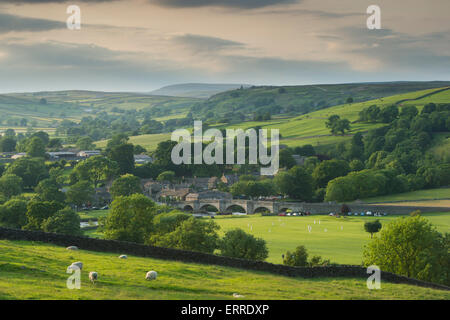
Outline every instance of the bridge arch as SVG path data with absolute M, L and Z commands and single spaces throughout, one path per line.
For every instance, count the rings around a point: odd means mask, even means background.
M 186 205 L 183 207 L 183 211 L 193 212 L 194 210 L 194 209 L 192 205 Z
M 219 212 L 219 210 L 215 205 L 211 204 L 203 204 L 199 209 L 199 211 L 208 212 Z
M 242 206 L 238 204 L 232 204 L 226 208 L 226 212 L 232 212 L 247 213 L 247 210 Z
M 271 213 L 271 210 L 268 208 L 264 206 L 261 206 L 257 207 L 254 211 L 254 213 Z

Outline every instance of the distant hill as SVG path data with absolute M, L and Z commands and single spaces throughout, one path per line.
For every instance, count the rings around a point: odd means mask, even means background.
M 166 86 L 156 90 L 149 92 L 153 95 L 159 95 L 172 96 L 183 97 L 204 98 L 208 98 L 218 93 L 230 90 L 238 89 L 242 86 L 247 89 L 251 85 L 241 84 L 217 84 L 195 83 L 187 83 L 185 84 L 178 84 Z
M 416 91 L 450 86 L 450 81 L 433 81 L 431 82 L 397 82 L 375 83 L 333 84 L 292 86 L 253 86 L 249 88 L 232 90 L 216 94 L 205 101 L 197 104 L 193 107 L 192 112 L 195 116 L 218 121 L 233 122 L 251 119 L 256 114 L 268 114 L 274 115 L 283 114 L 298 115 L 338 105 L 346 104 L 349 97 L 355 103 Z
M 161 110 L 161 115 L 166 116 L 176 113 L 182 113 L 189 110 L 191 106 L 204 100 L 194 98 L 161 96 L 138 93 L 126 92 L 106 92 L 75 90 L 63 91 L 23 93 L 0 94 L 0 114 L 2 114 L 0 121 L 0 127 L 18 127 L 21 119 L 26 119 L 28 124 L 32 122 L 36 122 L 38 126 L 46 127 L 54 126 L 53 122 L 65 119 L 75 120 L 80 119 L 84 116 L 94 115 L 101 111 L 112 112 L 116 112 L 122 110 L 137 110 L 157 108 Z

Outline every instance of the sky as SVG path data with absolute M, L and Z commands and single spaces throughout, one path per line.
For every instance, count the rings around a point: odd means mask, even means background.
M 72 1 L 50 0 L 0 0 L 0 92 L 52 91 L 74 89 L 90 90 L 148 92 L 163 86 L 180 83 L 231 83 L 261 85 L 295 85 L 325 83 L 450 80 L 450 0 L 199 0 L 92 0 Z M 381 10 L 381 29 L 369 30 L 366 25 L 368 5 L 377 4 Z M 76 4 L 81 9 L 81 30 L 67 29 L 67 6 Z

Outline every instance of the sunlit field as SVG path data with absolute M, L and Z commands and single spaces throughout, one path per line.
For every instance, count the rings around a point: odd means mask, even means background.
M 266 240 L 269 251 L 268 261 L 274 263 L 282 263 L 282 255 L 288 250 L 293 250 L 299 245 L 304 245 L 311 255 L 319 255 L 336 263 L 357 265 L 361 264 L 363 248 L 370 240 L 370 235 L 364 229 L 364 222 L 378 219 L 385 225 L 400 216 L 372 217 L 364 216 L 339 218 L 322 215 L 314 215 L 312 216 L 288 216 L 284 217 L 274 216 L 260 216 L 218 217 L 214 220 L 221 226 L 221 232 L 235 228 L 240 228 L 249 233 Z M 435 225 L 440 232 L 450 232 L 450 213 L 437 213 L 433 214 L 422 214 Z M 308 231 L 308 226 L 311 226 L 311 232 Z
M 13 241 L 2 241 L 0 243 L 0 299 L 71 299 L 75 300 L 94 299 L 136 299 L 149 300 L 172 299 L 343 299 L 450 299 L 450 292 L 408 285 L 391 284 L 383 281 L 381 290 L 367 290 L 366 279 L 333 278 L 307 279 L 278 276 L 261 272 L 252 272 L 239 269 L 208 265 L 204 265 L 130 256 L 125 260 L 119 259 L 117 254 L 83 251 L 68 251 L 64 248 L 35 242 Z M 81 277 L 81 288 L 71 290 L 66 287 L 66 281 L 70 275 L 66 273 L 67 266 L 76 261 L 84 262 Z M 145 281 L 145 273 L 151 270 L 158 271 L 158 278 L 153 281 Z M 97 284 L 93 284 L 88 280 L 89 271 L 96 271 L 99 276 Z M 241 294 L 243 298 L 234 298 L 233 293 Z

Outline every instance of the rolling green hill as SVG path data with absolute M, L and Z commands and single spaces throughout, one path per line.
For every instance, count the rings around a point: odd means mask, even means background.
M 450 293 L 446 291 L 401 284 L 382 283 L 382 290 L 367 290 L 365 279 L 336 278 L 303 279 L 278 276 L 262 272 L 256 272 L 218 266 L 197 264 L 130 256 L 125 260 L 118 259 L 118 255 L 114 254 L 84 251 L 68 251 L 64 248 L 51 245 L 33 242 L 0 240 L 0 299 L 71 299 L 75 300 L 94 299 L 147 299 L 233 299 L 233 293 L 239 293 L 245 299 L 401 299 L 450 299 Z M 74 261 L 83 261 L 83 267 L 81 275 L 81 289 L 70 290 L 65 285 L 69 276 L 66 272 L 67 267 Z M 158 280 L 148 281 L 144 279 L 146 271 L 154 270 L 158 272 Z M 88 274 L 91 270 L 99 273 L 99 281 L 94 285 L 89 282 Z
M 208 98 L 213 95 L 226 91 L 240 88 L 242 86 L 246 88 L 250 85 L 232 84 L 228 84 L 188 83 L 183 84 L 178 84 L 166 86 L 151 92 L 149 94 L 156 95 L 174 96 L 183 97 L 204 98 Z
M 191 106 L 201 100 L 193 98 L 158 96 L 146 94 L 133 93 L 81 91 L 68 91 L 46 92 L 4 94 L 0 95 L 0 111 L 4 117 L 1 120 L 0 126 L 9 127 L 27 127 L 20 124 L 20 120 L 23 118 L 27 119 L 27 125 L 30 125 L 32 121 L 36 121 L 36 126 L 40 126 L 46 128 L 55 127 L 57 122 L 65 119 L 77 121 L 84 116 L 95 116 L 99 111 L 115 112 L 134 109 L 138 110 L 152 108 L 160 108 L 167 119 L 171 114 L 176 116 L 181 113 L 187 113 Z
M 348 103 L 323 109 L 306 114 L 292 117 L 285 115 L 277 116 L 267 121 L 244 121 L 239 123 L 227 124 L 220 124 L 212 125 L 213 127 L 235 129 L 239 128 L 246 129 L 259 126 L 264 129 L 279 129 L 281 136 L 280 143 L 292 147 L 301 146 L 306 144 L 310 144 L 316 147 L 323 148 L 351 139 L 352 134 L 386 125 L 381 123 L 365 123 L 355 122 L 359 116 L 359 112 L 371 105 L 375 104 L 380 107 L 389 106 L 403 100 L 407 100 L 400 104 L 400 108 L 406 105 L 416 105 L 419 109 L 429 102 L 442 103 L 450 103 L 450 87 L 444 87 L 417 91 L 385 97 L 362 102 L 352 103 Z M 331 135 L 329 129 L 325 127 L 325 122 L 329 116 L 337 113 L 341 118 L 346 118 L 353 122 L 351 125 L 351 131 L 345 135 Z M 158 143 L 164 140 L 170 139 L 170 134 L 151 134 L 131 137 L 130 142 L 136 144 L 140 144 L 150 151 L 155 150 Z M 432 152 L 443 157 L 447 154 L 446 148 L 449 138 L 445 135 L 436 134 Z M 100 147 L 106 146 L 106 141 L 100 141 L 96 143 Z M 429 95 L 426 98 L 416 99 L 425 95 Z
M 253 115 L 260 112 L 262 113 L 269 112 L 273 115 L 286 113 L 297 114 L 301 114 L 337 105 L 341 105 L 346 103 L 350 96 L 354 102 L 361 102 L 389 96 L 422 90 L 449 86 L 450 82 L 394 82 L 392 83 L 370 83 L 348 84 L 315 85 L 295 86 L 285 86 L 279 87 L 269 86 L 251 87 L 247 89 L 240 89 L 223 92 L 215 95 L 203 102 L 196 105 L 192 110 L 195 115 L 204 115 L 208 118 L 215 119 L 222 119 L 220 118 L 233 119 L 238 113 L 246 116 Z

